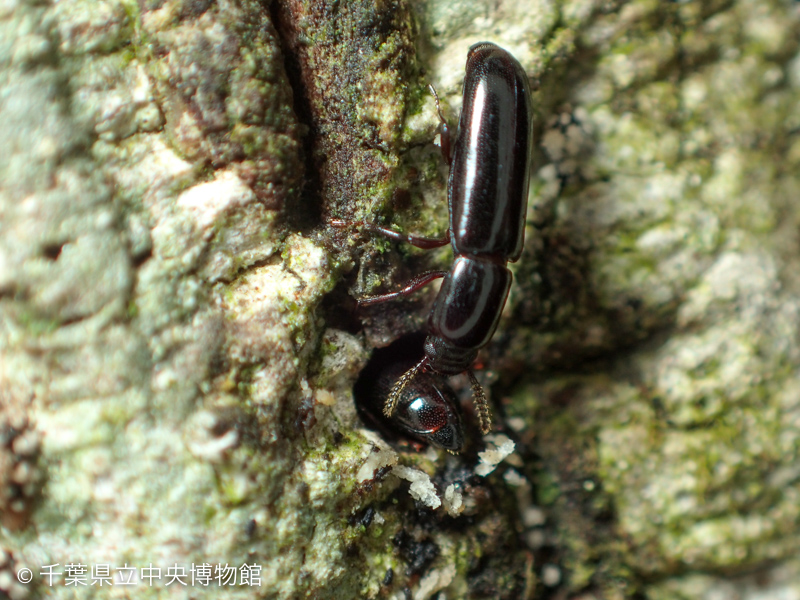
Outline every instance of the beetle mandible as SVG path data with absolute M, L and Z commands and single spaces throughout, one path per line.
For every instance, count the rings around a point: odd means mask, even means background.
M 512 278 L 506 264 L 518 260 L 522 252 L 532 141 L 532 101 L 528 79 L 519 62 L 507 51 L 492 43 L 482 42 L 469 48 L 463 87 L 463 105 L 451 158 L 449 132 L 440 111 L 442 150 L 450 164 L 448 187 L 449 229 L 444 239 L 436 239 L 404 234 L 370 224 L 358 223 L 370 230 L 424 248 L 433 248 L 452 243 L 454 261 L 449 271 L 429 271 L 416 276 L 400 291 L 359 299 L 359 306 L 374 304 L 411 293 L 437 278 L 444 278 L 429 318 L 423 358 L 400 376 L 390 390 L 383 409 L 387 418 L 393 416 L 403 391 L 420 373 L 428 370 L 446 376 L 466 372 L 469 376 L 482 434 L 491 431 L 491 417 L 485 395 L 471 368 L 479 350 L 491 340 L 507 298 Z

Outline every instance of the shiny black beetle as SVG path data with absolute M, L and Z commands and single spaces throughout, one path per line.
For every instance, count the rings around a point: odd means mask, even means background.
M 505 264 L 518 260 L 522 251 L 532 139 L 532 104 L 528 79 L 519 62 L 508 52 L 492 43 L 484 42 L 473 45 L 469 50 L 463 87 L 463 106 L 451 158 L 448 128 L 440 112 L 443 154 L 450 160 L 450 174 L 448 183 L 449 231 L 443 240 L 403 234 L 373 225 L 359 223 L 368 229 L 422 248 L 432 248 L 452 243 L 454 261 L 449 271 L 431 271 L 418 275 L 400 291 L 359 300 L 359 306 L 374 304 L 411 293 L 437 278 L 445 277 L 430 314 L 423 358 L 398 375 L 393 386 L 387 391 L 383 412 L 387 418 L 393 417 L 407 397 L 403 392 L 425 372 L 446 376 L 467 372 L 470 379 L 482 434 L 491 430 L 491 417 L 485 395 L 471 368 L 479 350 L 491 340 L 506 301 L 512 278 Z M 421 399 L 424 391 L 435 392 L 423 386 L 418 386 L 423 392 L 411 394 Z

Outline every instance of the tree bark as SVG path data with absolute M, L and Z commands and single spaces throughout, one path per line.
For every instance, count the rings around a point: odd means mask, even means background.
M 777 597 L 800 586 L 798 440 L 800 433 L 798 247 L 800 133 L 800 8 L 780 0 L 495 2 L 310 2 L 73 0 L 32 2 L 9 0 L 0 7 L 0 479 L 0 590 L 8 596 L 70 598 L 92 590 L 100 597 L 351 598 L 697 598 L 767 589 Z M 498 332 L 479 360 L 500 431 L 458 456 L 399 447 L 362 427 L 353 403 L 351 388 L 373 349 L 423 328 L 433 294 L 354 312 L 352 298 L 392 289 L 426 268 L 448 268 L 447 250 L 427 256 L 329 222 L 366 220 L 421 235 L 440 235 L 447 226 L 446 168 L 434 143 L 439 120 L 427 84 L 436 85 L 450 126 L 455 125 L 467 48 L 484 39 L 512 51 L 534 81 L 536 147 L 525 248 Z M 478 451 L 513 438 L 517 450 L 488 475 L 476 474 Z M 469 383 L 453 379 L 467 398 Z

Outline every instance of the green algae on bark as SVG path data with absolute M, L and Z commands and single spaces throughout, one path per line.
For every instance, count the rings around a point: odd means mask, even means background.
M 655 594 L 679 593 L 688 572 L 706 572 L 704 593 L 724 588 L 727 574 L 751 571 L 789 581 L 778 565 L 796 553 L 795 532 L 796 393 L 798 308 L 792 265 L 796 259 L 796 158 L 791 151 L 798 121 L 798 88 L 793 71 L 798 51 L 798 15 L 780 3 L 674 4 L 638 2 L 626 4 L 618 16 L 597 18 L 582 35 L 579 46 L 598 59 L 591 70 L 585 63 L 566 74 L 572 85 L 555 106 L 568 119 L 577 106 L 594 138 L 590 156 L 568 179 L 562 195 L 548 200 L 549 180 L 564 173 L 542 168 L 539 203 L 552 213 L 536 246 L 538 271 L 522 263 L 515 273 L 523 288 L 515 314 L 526 320 L 525 287 L 559 294 L 539 303 L 551 316 L 544 329 L 511 341 L 517 352 L 532 351 L 548 381 L 518 390 L 508 410 L 529 422 L 537 453 L 545 457 L 547 475 L 531 473 L 533 481 L 554 478 L 559 491 L 552 510 L 574 586 L 591 588 L 602 597 L 626 596 L 637 590 L 649 596 L 651 587 L 642 581 L 658 581 Z M 573 270 L 548 268 L 548 260 L 560 265 L 576 253 L 587 261 L 573 260 Z M 581 370 L 576 376 L 547 374 L 551 367 Z M 542 89 L 554 83 L 545 76 Z
M 547 585 L 593 597 L 681 598 L 727 589 L 728 574 L 752 570 L 777 594 L 796 584 L 797 330 L 796 276 L 800 69 L 797 10 L 781 2 L 539 2 L 505 5 L 446 2 L 346 4 L 155 2 L 7 3 L 0 8 L 1 131 L 7 151 L 0 156 L 0 398 L 13 398 L 43 441 L 38 457 L 44 483 L 20 506 L 31 524 L 0 532 L 1 572 L 59 562 L 260 564 L 261 586 L 219 590 L 227 597 L 325 598 L 390 597 L 408 588 L 415 597 L 537 597 Z M 401 280 L 419 254 L 379 253 L 388 245 L 324 227 L 329 216 L 385 219 L 424 234 L 443 230 L 445 173 L 429 143 L 438 123 L 424 83 L 435 82 L 451 121 L 456 113 L 466 47 L 487 38 L 511 49 L 538 83 L 536 132 L 563 135 L 540 148 L 525 256 L 515 267 L 516 287 L 486 362 L 525 459 L 459 492 L 468 512 L 459 517 L 416 507 L 406 484 L 388 471 L 395 464 L 433 479 L 443 499 L 452 482 L 470 479 L 472 463 L 434 453 L 399 455 L 359 425 L 349 391 L 373 344 L 425 323 L 404 304 L 365 317 L 366 335 L 344 332 L 346 286 L 357 292 Z M 165 588 L 141 586 L 136 597 L 161 597 Z M 339 285 L 358 257 L 361 271 Z M 54 598 L 72 594 L 67 586 L 52 586 Z M 737 590 L 758 589 L 742 575 Z

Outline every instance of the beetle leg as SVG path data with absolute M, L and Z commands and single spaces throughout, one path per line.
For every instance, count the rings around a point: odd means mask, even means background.
M 426 271 L 414 277 L 407 283 L 405 287 L 395 292 L 361 298 L 357 302 L 359 308 L 388 301 L 399 297 L 408 295 L 420 289 L 435 279 L 444 277 L 448 273 L 445 271 Z
M 484 391 L 471 368 L 467 372 L 470 381 L 472 392 L 480 427 L 481 433 L 484 435 L 491 431 L 491 411 Z
M 396 241 L 406 242 L 416 247 L 423 249 L 432 249 L 441 247 L 450 243 L 450 234 L 449 229 L 442 238 L 436 238 L 403 233 L 399 232 L 370 223 L 359 221 L 350 222 L 338 219 L 329 221 L 330 225 L 336 228 L 343 228 L 351 226 L 356 226 L 381 235 Z
M 440 122 L 440 128 L 441 148 L 443 156 L 447 163 L 451 165 L 451 141 L 450 130 L 441 110 L 439 97 L 435 88 L 432 84 L 429 84 L 429 88 L 434 97 L 437 111 Z
M 416 376 L 420 371 L 424 371 L 428 361 L 427 356 L 422 358 L 419 362 L 401 376 L 394 384 L 388 396 L 382 412 L 387 418 L 391 417 L 395 410 L 400 395 L 405 388 Z

